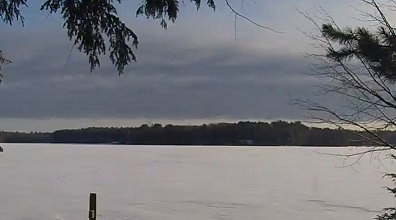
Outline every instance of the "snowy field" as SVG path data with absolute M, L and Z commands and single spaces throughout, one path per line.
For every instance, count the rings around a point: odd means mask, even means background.
M 2 144 L 4 152 L 0 154 L 0 219 L 15 220 L 68 220 L 87 219 L 89 192 L 98 193 L 98 220 L 251 220 L 304 220 L 308 219 L 329 220 L 373 219 L 382 208 L 395 204 L 393 197 L 385 191 L 384 186 L 389 185 L 390 181 L 382 178 L 384 172 L 395 170 L 396 164 L 386 159 L 377 160 L 377 155 L 368 155 L 350 167 L 339 168 L 355 161 L 352 159 L 346 161 L 339 157 L 326 155 L 322 153 L 351 153 L 360 150 L 355 148 L 251 147 L 194 147 L 148 146 L 64 145 L 34 144 Z M 387 157 L 384 152 L 381 157 Z

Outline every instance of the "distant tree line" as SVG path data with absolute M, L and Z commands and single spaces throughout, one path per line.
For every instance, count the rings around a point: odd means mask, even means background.
M 50 133 L 30 132 L 32 133 L 10 132 L 0 132 L 0 138 L 1 142 L 8 143 L 71 143 L 94 144 L 119 144 L 142 145 L 246 145 L 269 146 L 357 146 L 372 145 L 351 131 L 338 129 L 308 127 L 300 122 L 294 122 L 276 121 L 271 123 L 259 122 L 221 123 L 196 126 L 183 126 L 169 125 L 163 126 L 159 124 L 155 124 L 151 126 L 145 124 L 139 127 L 129 128 L 115 128 L 111 127 L 103 128 L 88 128 L 72 130 L 60 130 Z M 396 131 L 382 131 L 378 134 L 390 143 L 396 143 Z

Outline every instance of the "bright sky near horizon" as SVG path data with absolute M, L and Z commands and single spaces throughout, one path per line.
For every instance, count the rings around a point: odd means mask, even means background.
M 140 44 L 136 52 L 138 61 L 127 67 L 124 75 L 119 76 L 107 57 L 102 57 L 102 67 L 90 73 L 87 57 L 74 48 L 67 64 L 67 58 L 72 46 L 66 35 L 66 30 L 62 28 L 63 22 L 59 15 L 50 15 L 46 12 L 39 11 L 41 1 L 29 1 L 29 8 L 23 10 L 26 19 L 25 28 L 17 23 L 10 27 L 0 22 L 0 49 L 13 63 L 4 67 L 4 80 L 0 87 L 0 130 L 17 131 L 50 131 L 62 128 L 77 128 L 91 126 L 137 126 L 143 123 L 157 123 L 196 124 L 223 121 L 254 120 L 302 120 L 304 112 L 296 106 L 290 105 L 294 98 L 310 98 L 319 80 L 306 75 L 311 61 L 303 55 L 312 49 L 311 41 L 301 31 L 313 31 L 313 25 L 297 11 L 315 14 L 317 9 L 322 7 L 342 25 L 354 25 L 359 24 L 357 9 L 363 7 L 361 1 L 323 0 L 284 0 L 280 1 L 258 0 L 230 0 L 234 8 L 258 23 L 263 24 L 284 32 L 281 34 L 261 29 L 240 18 L 237 19 L 236 34 L 234 27 L 234 16 L 223 0 L 215 0 L 217 6 L 216 12 L 203 5 L 201 10 L 197 12 L 193 4 L 188 1 L 182 4 L 179 19 L 165 30 L 160 27 L 159 21 L 134 16 L 138 5 L 125 0 L 118 8 L 120 17 L 138 34 Z M 329 97 L 321 97 L 324 102 L 337 102 Z

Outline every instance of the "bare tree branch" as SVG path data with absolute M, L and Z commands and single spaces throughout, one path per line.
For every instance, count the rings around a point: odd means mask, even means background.
M 236 16 L 241 18 L 256 26 L 260 28 L 265 29 L 272 31 L 276 33 L 284 33 L 284 32 L 277 30 L 268 26 L 263 25 L 258 23 L 254 21 L 248 17 L 244 15 L 243 15 L 234 9 L 234 7 L 230 4 L 229 0 L 225 0 L 226 4 L 228 7 Z

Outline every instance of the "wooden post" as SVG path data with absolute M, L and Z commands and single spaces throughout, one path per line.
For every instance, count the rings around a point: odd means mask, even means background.
M 96 216 L 97 212 L 96 207 L 96 193 L 90 193 L 89 210 L 89 220 L 96 220 Z

